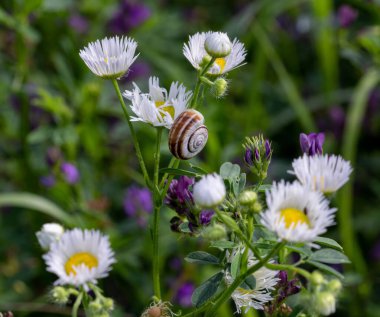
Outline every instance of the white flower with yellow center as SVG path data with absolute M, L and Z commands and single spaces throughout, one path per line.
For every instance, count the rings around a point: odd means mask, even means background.
M 276 233 L 280 239 L 293 242 L 302 242 L 311 243 L 320 235 L 326 232 L 326 228 L 334 224 L 335 208 L 329 208 L 329 203 L 320 192 L 313 191 L 297 182 L 291 183 L 286 183 L 282 181 L 279 183 L 273 183 L 271 190 L 266 192 L 267 209 L 262 215 L 261 223 L 270 230 Z
M 126 37 L 122 37 L 114 36 L 116 37 L 106 38 L 89 43 L 88 46 L 82 49 L 79 54 L 82 59 L 91 71 L 98 76 L 107 79 L 117 79 L 124 75 L 138 56 L 134 56 L 137 44 L 133 39 Z
M 130 106 L 136 117 L 131 117 L 131 121 L 140 121 L 145 122 L 157 127 L 163 126 L 169 129 L 180 113 L 187 109 L 189 101 L 192 95 L 192 91 L 186 91 L 185 87 L 177 82 L 172 83 L 168 93 L 165 88 L 160 87 L 158 77 L 150 77 L 149 82 L 149 93 L 142 93 L 137 85 L 134 82 L 134 89 L 131 91 L 124 91 L 123 96 L 132 102 Z
M 319 155 L 309 156 L 305 154 L 305 155 L 294 160 L 292 164 L 293 170 L 289 171 L 290 174 L 294 174 L 303 185 L 313 190 L 328 194 L 336 191 L 344 185 L 349 179 L 352 169 L 350 162 L 344 160 L 342 157 L 333 155 Z
M 209 31 L 210 32 L 197 33 L 189 38 L 189 42 L 183 46 L 183 53 L 195 69 L 200 70 L 205 66 L 205 60 L 209 59 L 211 58 L 206 51 L 205 46 L 205 42 L 208 37 L 212 38 L 213 32 Z M 228 56 L 217 58 L 206 74 L 217 76 L 224 74 L 240 66 L 242 66 L 246 55 L 246 51 L 243 44 L 241 43 L 235 38 L 232 43 L 231 50 Z
M 271 292 L 275 287 L 279 280 L 277 277 L 279 271 L 270 270 L 264 267 L 262 267 L 253 273 L 256 283 L 254 289 L 250 289 L 249 287 L 243 288 L 245 287 L 240 286 L 236 288 L 231 297 L 234 300 L 238 313 L 241 313 L 242 308 L 245 308 L 245 313 L 247 313 L 250 308 L 257 310 L 263 310 L 265 304 L 273 299 Z M 232 284 L 234 280 L 230 273 L 226 271 L 225 276 L 225 280 L 228 285 Z M 258 263 L 258 262 L 251 254 L 248 259 L 248 267 L 250 267 Z M 273 261 L 268 262 L 273 264 Z
M 64 232 L 59 241 L 51 244 L 49 252 L 43 256 L 47 267 L 47 271 L 54 273 L 58 276 L 58 280 L 53 284 L 61 285 L 87 286 L 88 282 L 96 284 L 98 279 L 106 277 L 111 269 L 111 265 L 115 262 L 114 254 L 112 250 L 107 236 L 102 235 L 99 231 L 93 230 L 72 229 Z

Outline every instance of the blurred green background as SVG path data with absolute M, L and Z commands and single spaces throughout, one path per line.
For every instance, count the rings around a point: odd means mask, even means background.
M 345 290 L 340 300 L 336 316 L 380 316 L 380 164 L 380 73 L 380 1 L 284 0 L 229 1 L 211 0 L 144 1 L 122 0 L 2 0 L 0 6 L 0 302 L 0 311 L 12 310 L 16 316 L 54 316 L 58 314 L 70 314 L 69 310 L 49 304 L 47 294 L 55 277 L 46 271 L 35 234 L 44 222 L 60 221 L 69 227 L 66 221 L 37 211 L 59 208 L 80 227 L 101 229 L 109 235 L 118 260 L 109 278 L 101 282 L 107 294 L 117 301 L 115 316 L 138 316 L 149 302 L 151 293 L 149 211 L 129 212 L 124 201 L 129 189 L 143 186 L 129 133 L 111 83 L 97 78 L 86 67 L 77 53 L 90 41 L 117 34 L 135 37 L 140 55 L 127 76 L 120 81 L 121 89 L 131 89 L 133 80 L 146 89 L 149 75 L 157 76 L 168 87 L 171 81 L 180 81 L 192 90 L 197 75 L 182 54 L 183 43 L 195 32 L 221 30 L 243 42 L 248 50 L 247 64 L 228 75 L 229 85 L 228 95 L 220 100 L 206 93 L 202 108 L 209 131 L 209 140 L 204 152 L 192 161 L 208 171 L 218 171 L 221 163 L 228 160 L 243 165 L 243 138 L 260 132 L 272 141 L 274 152 L 268 180 L 286 178 L 292 159 L 300 155 L 298 137 L 301 132 L 323 131 L 326 135 L 325 153 L 341 154 L 352 162 L 354 169 L 351 181 L 332 202 L 339 208 L 337 224 L 329 233 L 343 245 L 353 264 L 339 268 L 346 273 Z M 201 240 L 180 237 L 170 231 L 169 221 L 175 212 L 164 209 L 161 228 L 165 297 L 176 305 L 187 306 L 192 289 L 211 273 L 181 260 L 188 252 L 203 245 Z M 152 170 L 155 130 L 144 124 L 135 123 L 148 166 Z M 54 153 L 77 168 L 81 178 L 72 185 L 57 167 L 48 163 Z M 162 148 L 163 165 L 169 163 L 170 155 L 165 142 Z M 235 308 L 226 305 L 219 316 L 232 316 Z M 55 207 L 40 198 L 42 196 L 54 203 Z M 39 196 L 14 195 L 23 192 Z M 56 178 L 53 186 L 50 181 L 53 174 Z

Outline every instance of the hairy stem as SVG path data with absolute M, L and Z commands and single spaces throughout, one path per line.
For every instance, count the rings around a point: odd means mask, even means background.
M 82 301 L 83 296 L 83 292 L 80 292 L 76 299 L 76 300 L 73 306 L 72 313 L 72 317 L 77 317 L 78 310 L 80 305 Z

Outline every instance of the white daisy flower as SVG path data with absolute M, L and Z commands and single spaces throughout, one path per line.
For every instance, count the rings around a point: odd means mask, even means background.
M 41 247 L 46 250 L 48 250 L 49 249 L 51 244 L 55 242 L 60 240 L 61 237 L 64 232 L 64 228 L 60 225 L 56 223 L 47 223 L 42 226 L 41 230 L 36 233 L 37 238 Z
M 210 68 L 207 73 L 209 75 L 221 75 L 226 73 L 240 66 L 242 66 L 246 55 L 246 51 L 243 44 L 241 43 L 235 38 L 232 43 L 231 51 L 228 56 L 224 57 L 217 58 L 214 63 Z M 194 35 L 189 37 L 189 42 L 183 46 L 183 53 L 195 69 L 200 70 L 204 64 L 205 59 L 210 58 L 205 48 L 205 43 L 206 39 L 214 33 L 210 31 L 209 32 L 197 33 Z
M 80 51 L 79 55 L 91 71 L 98 76 L 107 79 L 114 79 L 119 78 L 126 73 L 131 65 L 138 56 L 134 56 L 137 44 L 133 39 L 126 37 L 117 37 L 106 38 L 89 43 L 87 47 Z
M 320 192 L 313 191 L 297 182 L 291 184 L 283 181 L 279 183 L 273 183 L 271 190 L 266 192 L 267 209 L 262 215 L 261 222 L 270 230 L 276 233 L 280 239 L 293 242 L 302 242 L 311 243 L 317 237 L 325 232 L 327 227 L 334 224 L 335 208 L 329 208 L 328 202 Z
M 327 193 L 333 193 L 343 186 L 349 179 L 352 169 L 350 162 L 344 160 L 341 156 L 329 155 L 319 155 L 309 156 L 305 155 L 294 160 L 292 164 L 293 170 L 287 172 L 295 175 L 302 184 L 312 190 Z
M 59 241 L 51 244 L 49 252 L 43 256 L 49 272 L 55 273 L 60 278 L 53 284 L 58 285 L 70 285 L 87 287 L 87 283 L 92 283 L 96 284 L 98 279 L 106 277 L 111 269 L 111 265 L 115 262 L 114 254 L 112 250 L 107 236 L 102 235 L 99 231 L 93 230 L 87 230 L 73 229 L 64 233 Z
M 131 91 L 125 91 L 122 95 L 133 103 L 130 106 L 132 110 L 136 115 L 136 117 L 132 117 L 130 121 L 140 121 L 145 122 L 157 127 L 163 126 L 170 129 L 174 121 L 180 113 L 187 109 L 189 101 L 192 95 L 192 91 L 186 91 L 185 87 L 177 82 L 171 83 L 169 94 L 165 88 L 160 87 L 158 77 L 150 77 L 149 82 L 149 93 L 142 93 L 137 85 L 134 82 L 134 89 Z
M 234 300 L 238 313 L 241 313 L 241 309 L 245 307 L 245 313 L 247 313 L 250 308 L 257 310 L 263 310 L 265 304 L 273 299 L 271 292 L 275 287 L 280 279 L 276 277 L 278 276 L 278 271 L 270 270 L 264 267 L 262 267 L 252 274 L 256 280 L 256 284 L 254 289 L 245 288 L 241 287 L 236 288 L 231 297 Z M 229 272 L 225 272 L 225 280 L 228 285 L 232 284 L 234 280 Z M 251 254 L 248 259 L 248 266 L 250 267 L 254 265 L 258 262 Z M 273 261 L 268 262 L 273 264 Z
M 226 195 L 226 190 L 222 177 L 215 173 L 213 174 L 209 174 L 202 177 L 199 181 L 194 184 L 193 189 L 193 198 L 195 203 L 199 206 L 203 208 L 211 208 L 216 206 L 222 203 Z

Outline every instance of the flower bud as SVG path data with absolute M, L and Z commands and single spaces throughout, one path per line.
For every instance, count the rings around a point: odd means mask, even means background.
M 212 57 L 206 54 L 202 59 L 201 64 L 200 62 L 200 67 L 203 69 L 204 68 L 210 63 L 212 58 L 210 58 Z
M 316 295 L 316 297 L 314 303 L 314 307 L 315 311 L 324 316 L 327 316 L 335 312 L 336 308 L 336 301 L 334 295 L 329 292 L 321 292 Z
M 216 97 L 222 97 L 226 94 L 228 86 L 228 82 L 223 78 L 219 78 L 215 80 L 214 85 L 214 89 Z
M 325 138 L 325 137 L 324 133 L 311 133 L 307 135 L 301 132 L 300 137 L 300 144 L 302 152 L 305 153 L 310 156 L 319 155 L 323 154 L 323 145 Z
M 97 300 L 90 302 L 89 307 L 89 308 L 93 313 L 98 312 L 100 313 L 103 309 L 103 308 L 99 301 Z
M 338 295 L 342 288 L 342 284 L 339 279 L 334 279 L 330 281 L 329 282 L 327 285 L 327 289 L 335 295 Z
M 201 180 L 196 183 L 193 188 L 193 197 L 196 204 L 202 208 L 210 208 L 215 207 L 222 203 L 226 195 L 226 191 L 225 186 L 223 180 L 219 175 L 215 174 L 209 174 L 202 177 Z
M 37 238 L 42 248 L 46 250 L 49 250 L 51 244 L 59 240 L 64 232 L 64 228 L 60 225 L 55 223 L 48 223 L 43 225 L 41 230 L 36 233 Z
M 70 295 L 70 291 L 61 286 L 57 286 L 52 289 L 51 293 L 50 293 L 52 297 L 54 302 L 58 304 L 65 304 L 68 302 Z
M 250 206 L 254 204 L 257 200 L 258 197 L 256 192 L 251 190 L 247 190 L 243 192 L 242 192 L 239 197 L 239 203 L 244 206 Z
M 215 58 L 219 58 L 228 56 L 231 52 L 232 44 L 230 40 L 227 35 L 227 34 L 219 32 L 215 32 L 211 34 L 206 38 L 204 45 L 206 52 L 211 56 Z
M 310 280 L 312 284 L 315 284 L 313 285 L 318 286 L 324 283 L 324 278 L 322 274 L 318 271 L 317 270 L 312 272 Z
M 103 298 L 103 308 L 108 311 L 110 311 L 114 309 L 114 301 L 110 298 Z
M 258 201 L 257 201 L 253 204 L 252 209 L 252 211 L 256 213 L 257 213 L 261 212 L 263 208 L 261 203 Z
M 243 145 L 245 151 L 244 160 L 253 173 L 257 175 L 259 179 L 264 180 L 267 176 L 267 172 L 272 156 L 272 152 L 271 143 L 267 140 L 261 135 L 260 135 L 249 138 L 247 136 L 246 141 Z
M 205 239 L 211 241 L 215 241 L 223 239 L 226 237 L 226 229 L 224 225 L 218 224 L 214 224 L 212 225 L 207 227 L 203 230 L 202 235 Z

